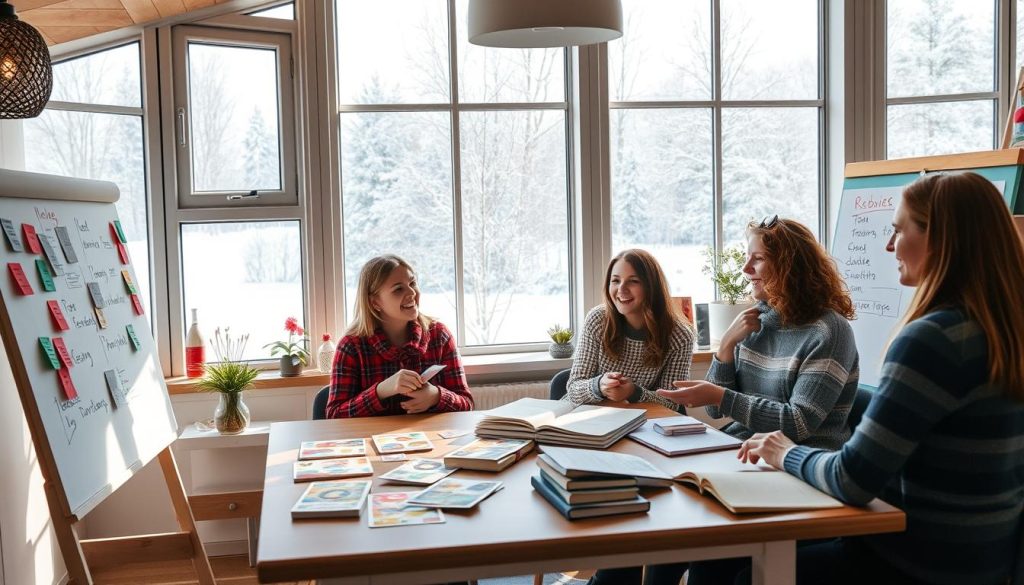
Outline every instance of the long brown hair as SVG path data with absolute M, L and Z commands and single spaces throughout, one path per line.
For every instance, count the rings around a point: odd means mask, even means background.
M 903 190 L 903 203 L 912 220 L 924 229 L 927 248 L 922 277 L 904 319 L 908 323 L 940 308 L 959 308 L 980 325 L 985 335 L 988 347 L 989 383 L 1003 387 L 1005 397 L 1024 402 L 1024 308 L 1021 304 L 1020 288 L 1024 280 L 1024 247 L 1002 196 L 990 181 L 973 172 L 959 173 L 930 175 L 920 178 Z
M 615 256 L 609 261 L 604 282 L 604 296 L 606 315 L 603 339 L 603 349 L 612 360 L 617 359 L 623 350 L 626 327 L 625 317 L 618 312 L 609 293 L 609 286 L 614 265 L 620 260 L 627 261 L 636 273 L 643 287 L 643 322 L 648 341 L 648 350 L 644 358 L 644 365 L 648 367 L 659 367 L 668 351 L 673 330 L 676 325 L 681 322 L 679 312 L 671 302 L 666 278 L 658 262 L 649 252 L 639 249 L 626 249 Z
M 808 228 L 796 220 L 780 219 L 766 228 L 753 222 L 748 225 L 748 234 L 760 237 L 771 267 L 762 278 L 768 304 L 777 310 L 784 325 L 803 325 L 813 322 L 831 309 L 848 319 L 852 319 L 855 313 L 848 289 L 833 260 Z
M 371 301 L 371 297 L 378 292 L 396 268 L 403 267 L 416 274 L 410 264 L 397 255 L 388 254 L 372 258 L 364 264 L 360 272 L 356 296 L 354 300 L 354 316 L 345 334 L 366 337 L 373 335 L 378 327 L 382 326 L 382 322 L 373 307 Z M 425 332 L 433 319 L 425 315 L 420 311 L 417 320 Z

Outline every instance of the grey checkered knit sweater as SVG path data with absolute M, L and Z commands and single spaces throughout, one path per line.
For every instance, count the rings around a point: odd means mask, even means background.
M 660 367 L 648 367 L 643 363 L 648 347 L 644 332 L 627 329 L 624 347 L 619 359 L 613 360 L 604 352 L 602 340 L 607 309 L 602 305 L 591 310 L 587 316 L 576 347 L 573 364 L 568 381 L 566 399 L 576 404 L 598 403 L 606 398 L 600 393 L 599 382 L 602 374 L 615 371 L 622 372 L 633 381 L 636 390 L 627 402 L 654 402 L 675 410 L 679 409 L 678 405 L 656 394 L 654 390 L 661 388 L 671 388 L 672 381 L 688 379 L 690 372 L 694 334 L 691 328 L 682 321 L 677 321 L 670 337 L 670 346 Z
M 850 436 L 847 418 L 855 396 L 859 375 L 857 350 L 851 326 L 845 318 L 831 310 L 814 322 L 800 327 L 782 327 L 780 313 L 763 302 L 759 302 L 761 327 L 736 346 L 734 363 L 726 364 L 714 359 L 706 377 L 708 381 L 727 388 L 720 407 L 709 406 L 705 409 L 712 418 L 728 416 L 734 419 L 722 430 L 745 440 L 754 433 L 780 430 L 795 443 L 827 449 L 838 449 Z

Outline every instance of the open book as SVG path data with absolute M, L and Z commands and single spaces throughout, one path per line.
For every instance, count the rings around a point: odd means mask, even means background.
M 567 401 L 524 398 L 486 412 L 476 427 L 475 433 L 481 437 L 534 439 L 539 443 L 565 445 L 605 449 L 644 423 L 645 411 L 641 409 L 628 409 L 589 405 L 577 406 Z
M 730 511 L 737 514 L 746 513 L 788 511 L 833 508 L 843 507 L 842 503 L 786 472 L 765 470 L 761 471 L 686 472 L 676 477 L 676 481 L 693 484 L 701 493 L 709 494 L 719 500 Z

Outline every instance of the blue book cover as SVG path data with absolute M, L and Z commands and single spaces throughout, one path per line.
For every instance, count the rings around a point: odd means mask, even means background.
M 650 507 L 650 501 L 639 495 L 629 500 L 569 505 L 539 476 L 534 474 L 531 478 L 531 483 L 536 491 L 542 496 L 557 510 L 565 517 L 570 520 L 583 518 L 642 512 L 646 513 Z

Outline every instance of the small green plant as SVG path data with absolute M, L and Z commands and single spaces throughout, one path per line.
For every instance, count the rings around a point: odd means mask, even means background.
M 300 363 L 304 366 L 308 363 L 308 352 L 306 345 L 308 339 L 304 334 L 304 330 L 298 323 L 294 317 L 288 317 L 285 323 L 285 329 L 288 333 L 288 341 L 277 341 L 265 345 L 264 348 L 271 348 L 271 355 L 276 357 L 280 354 L 282 356 L 292 356 L 297 357 Z M 299 336 L 296 341 L 295 335 Z
M 572 339 L 574 334 L 572 330 L 567 328 L 562 328 L 560 324 L 556 324 L 547 330 L 547 332 L 551 339 L 556 344 L 561 345 L 568 344 Z
M 746 261 L 746 254 L 742 246 L 726 247 L 718 254 L 711 248 L 707 248 L 703 253 L 705 264 L 702 270 L 703 274 L 710 275 L 717 288 L 722 299 L 729 304 L 735 304 L 749 294 L 749 281 L 744 275 L 742 269 Z
M 260 372 L 245 362 L 226 361 L 205 366 L 204 377 L 197 382 L 198 388 L 203 391 L 230 394 L 236 394 L 245 391 Z

